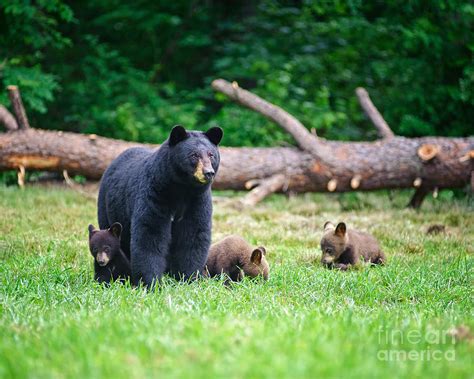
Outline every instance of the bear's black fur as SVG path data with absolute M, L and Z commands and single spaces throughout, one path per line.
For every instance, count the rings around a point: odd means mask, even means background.
M 94 258 L 94 278 L 100 283 L 109 283 L 113 280 L 125 280 L 131 278 L 131 270 L 130 263 L 128 259 L 120 248 L 120 238 L 122 227 L 120 223 L 113 223 L 109 229 L 100 230 L 96 230 L 93 225 L 89 225 L 89 247 L 91 254 Z
M 218 169 L 220 158 L 217 146 L 221 140 L 223 133 L 221 128 L 213 127 L 206 132 L 188 131 L 178 125 L 173 128 L 168 139 L 156 150 L 141 148 L 132 148 L 127 150 L 114 160 L 103 175 L 98 198 L 98 216 L 100 228 L 107 228 L 115 221 L 120 222 L 123 227 L 121 246 L 126 255 L 131 258 L 132 278 L 135 284 L 143 283 L 149 287 L 161 278 L 166 271 L 176 278 L 190 278 L 202 268 L 206 261 L 211 239 L 211 225 L 212 211 L 211 184 Z

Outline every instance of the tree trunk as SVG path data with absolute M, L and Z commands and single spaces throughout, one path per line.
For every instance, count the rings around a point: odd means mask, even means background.
M 474 138 L 447 138 L 439 137 L 407 138 L 395 136 L 371 102 L 366 91 L 358 90 L 362 105 L 367 112 L 384 139 L 372 142 L 347 142 L 327 141 L 309 132 L 297 119 L 278 107 L 239 87 L 237 83 L 229 83 L 221 79 L 212 82 L 213 89 L 223 93 L 240 104 L 260 113 L 275 122 L 294 137 L 299 148 L 221 148 L 221 165 L 214 184 L 215 189 L 247 190 L 257 185 L 241 203 L 252 206 L 269 194 L 278 191 L 303 192 L 336 192 L 400 188 L 417 188 L 410 205 L 418 208 L 429 189 L 462 187 L 472 182 L 474 167 Z M 18 106 L 17 117 L 23 119 L 17 129 L 0 135 L 0 170 L 19 170 L 24 177 L 24 170 L 58 171 L 67 174 L 80 174 L 92 179 L 99 179 L 111 161 L 127 148 L 138 146 L 158 147 L 95 136 L 29 128 L 25 112 L 22 108 L 19 91 L 14 91 L 14 100 Z
M 464 160 L 460 159 L 474 149 L 474 138 L 442 138 L 436 137 L 414 138 L 393 137 L 387 140 L 372 142 L 344 142 L 326 141 L 325 144 L 341 164 L 337 167 L 331 167 L 316 158 L 310 153 L 294 148 L 221 148 L 221 165 L 214 185 L 216 189 L 246 190 L 246 182 L 257 179 L 263 180 L 283 173 L 286 179 L 285 189 L 294 192 L 328 192 L 328 184 L 332 179 L 337 182 L 333 190 L 337 192 L 352 191 L 351 181 L 357 176 L 358 190 L 371 190 L 387 188 L 414 188 L 415 179 L 421 180 L 424 186 L 444 188 L 462 187 L 470 182 L 473 169 L 473 159 Z M 152 146 L 95 136 L 66 132 L 48 131 L 31 128 L 0 134 L 0 170 L 15 170 L 22 166 L 27 170 L 56 171 L 61 172 L 66 169 L 70 174 L 80 174 L 92 179 L 99 179 L 111 161 L 123 151 L 134 146 Z M 418 148 L 425 144 L 433 144 L 439 146 L 440 151 L 437 157 L 425 163 L 417 155 Z

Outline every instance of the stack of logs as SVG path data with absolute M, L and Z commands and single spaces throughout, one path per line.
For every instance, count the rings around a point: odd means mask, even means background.
M 253 206 L 273 192 L 337 192 L 401 188 L 415 188 L 415 193 L 408 206 L 416 208 L 420 207 L 426 195 L 444 188 L 460 188 L 470 183 L 474 187 L 474 137 L 458 138 L 436 137 L 408 138 L 396 136 L 371 101 L 366 90 L 359 88 L 355 91 L 363 109 L 378 131 L 380 139 L 372 142 L 351 142 L 329 141 L 309 132 L 297 119 L 282 109 L 243 89 L 235 82 L 231 83 L 219 78 L 212 83 L 212 87 L 241 105 L 253 110 L 273 121 L 293 136 L 298 148 L 286 147 L 258 148 L 221 148 L 221 165 L 214 184 L 214 189 L 250 190 L 240 202 L 245 206 Z M 129 147 L 145 145 L 90 135 L 30 128 L 17 86 L 9 86 L 9 93 L 16 120 L 5 107 L 0 105 L 0 122 L 5 126 L 7 133 L 0 134 L 0 170 L 18 170 L 20 183 L 26 170 L 57 171 L 66 175 L 79 174 L 91 179 L 99 179 L 106 168 L 115 157 Z

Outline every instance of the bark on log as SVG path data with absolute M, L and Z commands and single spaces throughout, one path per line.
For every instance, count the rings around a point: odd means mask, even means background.
M 352 191 L 353 178 L 357 176 L 358 190 L 371 190 L 393 188 L 414 188 L 413 184 L 416 178 L 422 178 L 423 184 L 430 187 L 449 188 L 462 187 L 470 183 L 471 173 L 474 169 L 474 159 L 459 160 L 474 149 L 474 138 L 449 138 L 435 137 L 413 138 L 395 137 L 390 139 L 371 142 L 346 142 L 326 141 L 325 143 L 340 164 L 329 172 L 326 164 L 309 153 L 296 148 L 221 148 L 221 165 L 214 185 L 215 189 L 226 189 L 245 190 L 245 184 L 251 180 L 259 179 L 263 182 L 266 178 L 285 173 L 288 192 L 326 192 L 329 179 L 337 178 L 336 192 Z M 24 130 L 0 134 L 0 170 L 17 170 L 21 165 L 27 170 L 36 170 L 61 172 L 66 169 L 70 175 L 79 174 L 92 179 L 99 179 L 106 168 L 115 157 L 126 149 L 135 146 L 152 146 L 100 137 L 66 132 L 49 131 L 31 128 Z M 417 151 L 424 144 L 431 144 L 439 146 L 439 152 L 433 160 L 424 163 L 418 156 Z

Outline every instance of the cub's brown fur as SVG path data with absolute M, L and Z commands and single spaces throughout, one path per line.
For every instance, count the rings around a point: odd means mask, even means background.
M 245 275 L 254 278 L 261 275 L 267 281 L 269 273 L 269 266 L 265 256 L 267 250 L 263 247 L 252 248 L 241 236 L 232 235 L 225 238 L 221 241 L 212 245 L 210 249 L 204 273 L 212 277 L 223 273 L 227 274 L 232 281 L 241 281 Z
M 321 242 L 322 257 L 320 262 L 329 267 L 334 267 L 343 270 L 347 270 L 350 266 L 359 264 L 361 257 L 365 261 L 374 264 L 384 264 L 386 260 L 385 256 L 375 238 L 369 234 L 352 229 L 346 230 L 346 224 L 342 222 L 335 227 L 331 222 L 324 223 L 324 233 Z

